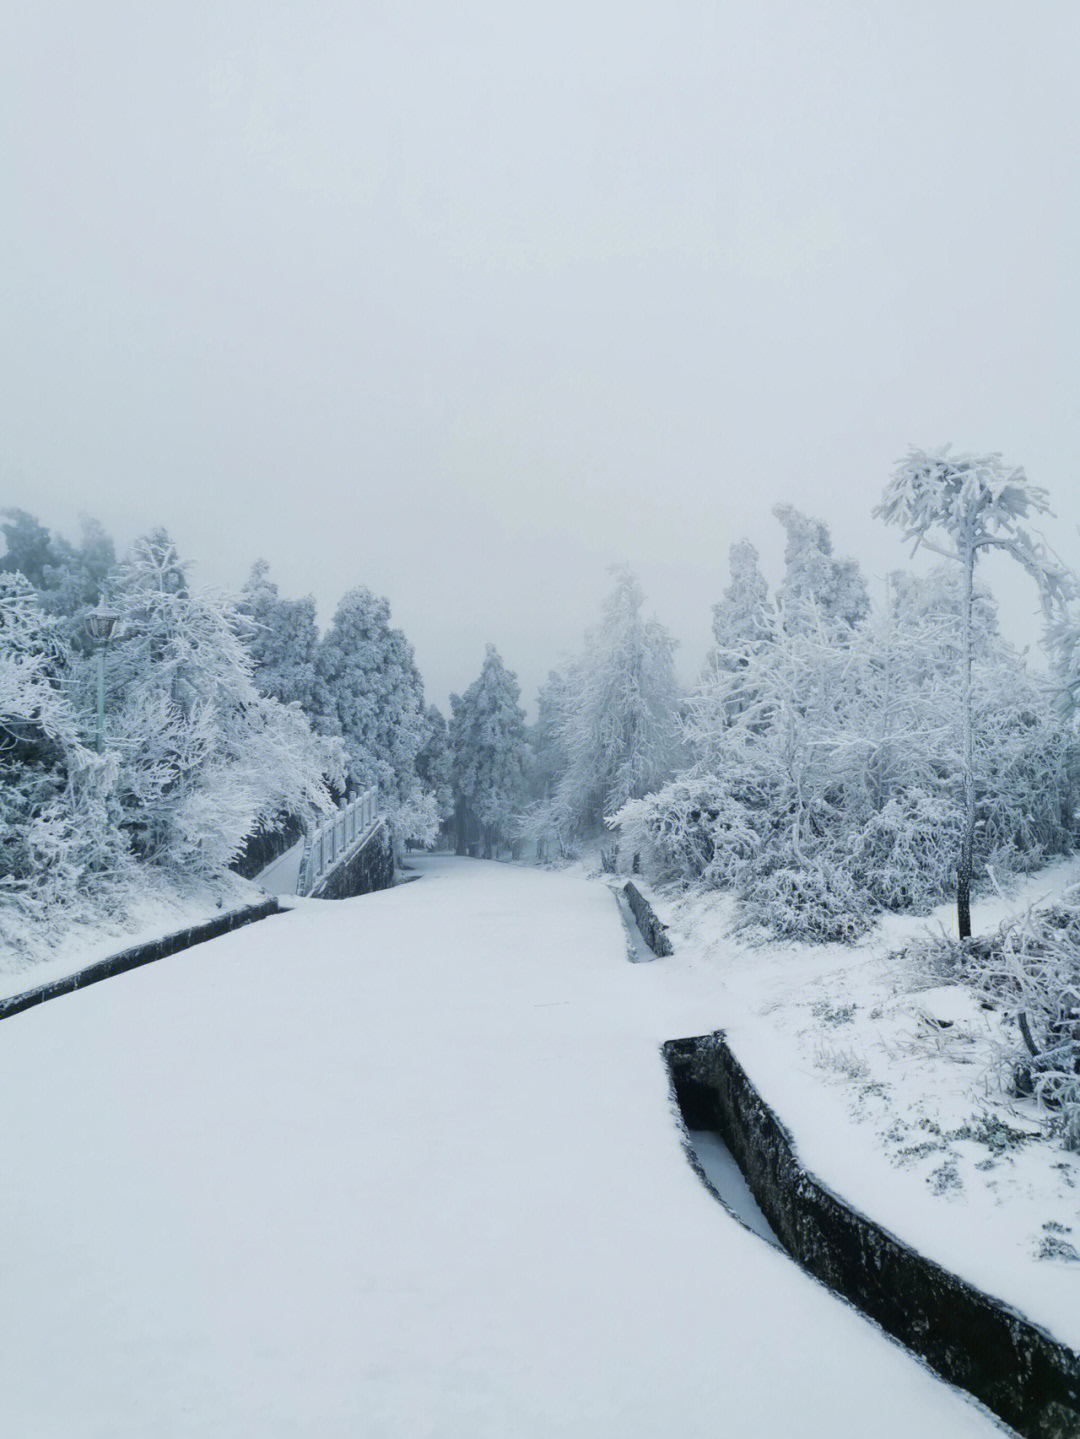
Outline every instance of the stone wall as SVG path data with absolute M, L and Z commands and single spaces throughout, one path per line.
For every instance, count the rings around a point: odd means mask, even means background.
M 657 956 L 667 956 L 673 953 L 671 942 L 666 933 L 666 926 L 661 923 L 651 906 L 633 883 L 627 882 L 623 891 L 633 913 L 638 926 L 646 942 Z
M 107 978 L 170 956 L 194 945 L 279 912 L 278 900 L 271 897 L 257 903 L 225 912 L 208 920 L 162 937 L 129 948 L 91 965 L 80 971 L 15 995 L 0 999 L 0 1019 Z
M 802 1167 L 787 1131 L 750 1082 L 720 1032 L 667 1043 L 663 1050 L 686 1127 L 711 1129 L 721 1135 L 739 1165 L 756 1200 L 786 1251 L 813 1275 L 846 1298 L 920 1356 L 945 1379 L 969 1391 L 1028 1439 L 1076 1439 L 1080 1434 L 1080 1357 L 1006 1304 L 984 1294 L 920 1254 L 845 1203 Z
M 347 856 L 326 875 L 312 892 L 312 897 L 323 899 L 342 899 L 390 887 L 394 882 L 394 855 L 392 842 L 387 824 L 384 818 L 377 825 L 367 840 L 352 854 Z

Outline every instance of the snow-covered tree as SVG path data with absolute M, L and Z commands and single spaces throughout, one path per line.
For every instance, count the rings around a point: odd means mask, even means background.
M 313 735 L 301 708 L 259 695 L 252 681 L 251 662 L 242 637 L 247 623 L 228 598 L 192 589 L 173 545 L 161 531 L 136 543 L 117 575 L 113 594 L 121 619 L 106 656 L 106 750 L 115 757 L 117 771 L 114 792 L 132 851 L 141 861 L 202 874 L 218 873 L 236 856 L 247 836 L 277 823 L 283 813 L 311 817 L 331 808 L 326 779 L 341 775 L 341 747 Z M 80 704 L 89 710 L 90 666 L 82 666 Z
M 100 599 L 116 561 L 113 543 L 98 521 L 84 514 L 80 516 L 82 534 L 80 545 L 73 545 L 61 536 L 53 535 L 32 516 L 22 510 L 10 509 L 2 512 L 8 519 L 0 528 L 5 534 L 6 552 L 0 560 L 0 572 L 21 573 L 34 587 L 43 610 L 60 618 L 59 633 L 67 645 L 87 653 L 92 647 L 85 629 L 85 615 Z
M 70 660 L 59 619 L 45 613 L 31 584 L 18 572 L 0 573 L 0 942 L 18 951 L 31 920 L 43 934 L 85 914 L 95 882 L 123 867 L 126 848 L 118 831 L 108 792 L 116 768 L 84 745 L 78 713 L 71 699 Z
M 561 691 L 559 731 L 566 758 L 550 807 L 549 826 L 562 833 L 583 833 L 596 828 L 628 799 L 644 795 L 667 778 L 680 755 L 679 696 L 673 661 L 675 641 L 656 618 L 645 619 L 641 612 L 645 596 L 630 571 L 619 569 L 600 624 L 587 633 L 583 654 L 566 670 Z
M 768 596 L 768 586 L 758 567 L 758 552 L 750 542 L 744 539 L 730 548 L 729 555 L 731 582 L 723 597 L 713 608 L 712 630 L 718 650 L 728 652 L 770 640 L 775 632 L 775 612 Z
M 341 737 L 347 750 L 351 783 L 360 789 L 376 783 L 399 843 L 411 840 L 424 844 L 432 842 L 439 826 L 435 798 L 424 791 L 416 771 L 416 759 L 428 737 L 422 681 L 414 661 L 412 647 L 399 629 L 390 628 L 389 602 L 360 585 L 344 595 L 316 653 L 314 701 L 319 729 Z
M 813 596 L 786 600 L 772 640 L 722 651 L 689 700 L 686 729 L 698 763 L 656 793 L 626 805 L 616 818 L 627 847 L 639 851 L 653 872 L 733 890 L 742 921 L 779 934 L 824 940 L 855 938 L 881 910 L 928 911 L 955 881 L 956 854 L 960 840 L 963 733 L 955 659 L 962 644 L 956 580 L 940 571 L 924 579 L 895 580 L 884 613 L 857 623 L 838 644 L 835 616 Z M 1056 715 L 1050 690 L 996 634 L 993 605 L 982 595 L 972 622 L 976 876 L 1003 877 L 1071 849 L 1076 788 L 1069 738 Z
M 6 521 L 0 526 L 5 538 L 6 552 L 0 559 L 0 573 L 20 573 L 38 593 L 47 588 L 47 570 L 56 561 L 51 533 L 35 517 L 20 509 L 10 507 L 0 511 Z
M 802 613 L 802 604 L 808 600 L 816 601 L 819 615 L 827 622 L 851 629 L 866 617 L 870 607 L 865 582 L 855 560 L 834 558 L 829 528 L 823 521 L 809 517 L 789 505 L 778 505 L 773 512 L 788 534 L 785 555 L 785 578 L 777 593 L 778 604 L 788 615 L 789 624 Z
M 525 715 L 519 703 L 520 691 L 515 675 L 506 669 L 494 645 L 488 645 L 480 676 L 461 696 L 452 696 L 453 717 L 450 732 L 453 761 L 453 779 L 458 853 L 466 852 L 474 833 L 478 833 L 485 857 L 489 858 L 514 835 L 525 792 Z
M 560 816 L 555 812 L 554 799 L 559 781 L 566 769 L 568 760 L 562 732 L 562 723 L 565 706 L 565 679 L 560 672 L 552 670 L 538 692 L 537 721 L 527 730 L 528 748 L 526 758 L 527 779 L 526 783 L 527 801 L 518 825 L 521 837 L 534 843 L 537 861 L 545 860 L 551 847 L 562 857 L 567 853 L 568 833 L 559 830 Z
M 1035 581 L 1047 612 L 1064 605 L 1074 589 L 1070 574 L 1039 537 L 1034 536 L 1024 527 L 1031 515 L 1050 513 L 1047 492 L 1029 482 L 1022 468 L 1007 468 L 1000 454 L 950 456 L 947 446 L 931 454 L 914 448 L 898 464 L 874 514 L 902 528 L 903 536 L 959 565 L 963 587 L 961 607 L 960 701 L 962 725 L 962 823 L 957 866 L 957 902 L 958 930 L 961 940 L 971 937 L 970 898 L 976 821 L 973 692 L 972 688 L 974 573 L 978 556 L 989 549 L 1011 553 Z
M 416 758 L 416 770 L 422 786 L 434 798 L 440 825 L 444 826 L 454 813 L 453 776 L 453 759 L 446 719 L 436 705 L 432 704 L 426 709 L 427 737 Z
M 318 640 L 314 599 L 311 595 L 295 600 L 281 599 L 276 583 L 269 580 L 269 568 L 265 560 L 257 560 L 239 598 L 239 610 L 253 622 L 246 642 L 254 664 L 254 681 L 260 693 L 287 703 L 295 701 L 310 715 L 313 709 L 315 662 Z

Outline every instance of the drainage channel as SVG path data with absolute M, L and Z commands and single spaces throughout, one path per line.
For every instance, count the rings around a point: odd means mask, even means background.
M 627 959 L 632 963 L 646 963 L 654 960 L 658 957 L 649 945 L 638 924 L 626 896 L 621 890 L 613 889 L 613 894 L 625 929 L 626 937 Z
M 732 1154 L 717 1134 L 709 1130 L 687 1130 L 688 1137 L 703 1172 L 727 1209 L 748 1228 L 779 1250 L 782 1246 L 754 1198 Z
M 790 1133 L 754 1087 L 721 1032 L 668 1042 L 661 1047 L 695 1162 L 729 1211 L 901 1342 L 946 1381 L 968 1391 L 1026 1439 L 1080 1439 L 1080 1356 L 1001 1300 L 983 1292 L 914 1249 L 851 1206 L 802 1166 Z

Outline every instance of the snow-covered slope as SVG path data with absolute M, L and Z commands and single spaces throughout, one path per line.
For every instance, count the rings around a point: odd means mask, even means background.
M 769 1436 L 954 1439 L 995 1432 L 991 1420 L 721 1210 L 692 1172 L 681 1150 L 658 1046 L 687 998 L 666 1002 L 660 965 L 628 965 L 618 911 L 603 884 L 516 867 L 425 859 L 423 882 L 340 903 L 300 902 L 293 912 L 9 1019 L 0 1032 L 0 1313 L 0 1385 L 7 1433 L 31 1436 L 123 1435 L 487 1439 Z

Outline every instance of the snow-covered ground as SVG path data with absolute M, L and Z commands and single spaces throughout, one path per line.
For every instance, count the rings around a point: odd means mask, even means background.
M 1074 1349 L 1080 1350 L 1080 1157 L 1046 1134 L 1034 1102 L 1011 1099 L 1002 1089 L 993 1065 L 1003 1034 L 964 988 L 903 959 L 903 950 L 934 925 L 955 934 L 955 908 L 945 904 L 929 919 L 889 916 L 858 946 L 765 945 L 751 948 L 729 935 L 730 902 L 720 894 L 650 893 L 670 931 L 676 954 L 664 961 L 665 977 L 649 976 L 669 997 L 684 996 L 683 1034 L 723 1028 L 753 1082 L 794 1134 L 802 1160 L 820 1179 L 913 1246 L 983 1290 L 1011 1304 Z M 1080 859 L 1056 864 L 1018 884 L 1008 898 L 988 896 L 972 904 L 975 933 L 989 932 L 1007 915 L 1052 897 L 1080 878 Z
M 0 1313 L 0 1380 L 6 1433 L 30 1436 L 360 1436 L 364 1439 L 701 1436 L 749 1439 L 980 1435 L 995 1432 L 994 1422 L 785 1258 L 725 1215 L 687 1164 L 671 1109 L 660 1041 L 723 1023 L 725 991 L 713 963 L 629 964 L 617 910 L 604 884 L 524 868 L 440 858 L 415 860 L 422 882 L 343 902 L 300 901 L 292 912 L 5 1020 L 0 1037 Z

